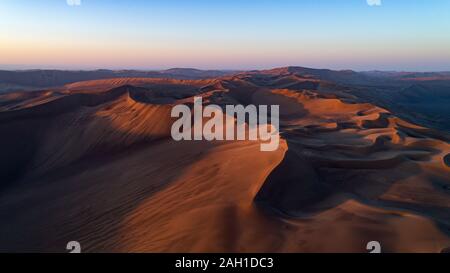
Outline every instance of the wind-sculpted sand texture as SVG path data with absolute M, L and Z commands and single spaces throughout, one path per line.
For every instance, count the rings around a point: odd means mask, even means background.
M 328 73 L 324 81 L 315 75 L 299 75 L 285 69 L 246 73 L 212 80 L 116 79 L 73 83 L 53 92 L 13 93 L 0 97 L 0 164 L 0 251 L 40 251 L 63 252 L 68 241 L 79 241 L 85 252 L 364 252 L 368 241 L 380 241 L 383 252 L 439 252 L 450 246 L 450 147 L 448 134 L 407 122 L 387 110 L 356 99 L 349 89 L 331 81 Z M 260 141 L 173 141 L 170 135 L 172 106 L 181 103 L 192 104 L 193 96 L 201 96 L 206 104 L 280 105 L 281 143 L 276 152 L 260 152 Z M 354 77 L 350 72 L 341 77 Z

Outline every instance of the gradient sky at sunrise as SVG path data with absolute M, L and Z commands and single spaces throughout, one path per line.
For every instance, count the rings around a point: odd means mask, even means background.
M 223 69 L 254 69 L 293 65 L 336 69 L 433 71 L 450 70 L 450 0 L 382 0 L 381 6 L 369 6 L 366 0 L 132 0 L 82 0 L 79 6 L 69 6 L 65 0 L 0 0 L 0 68 L 49 68 L 82 69 L 107 68 L 160 69 L 174 67 L 187 67 Z

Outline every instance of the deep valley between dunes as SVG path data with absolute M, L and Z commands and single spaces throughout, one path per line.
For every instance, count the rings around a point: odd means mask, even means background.
M 383 252 L 439 252 L 450 246 L 450 136 L 447 131 L 402 118 L 405 114 L 397 114 L 394 108 L 383 108 L 357 96 L 363 89 L 354 90 L 344 84 L 340 74 L 304 75 L 290 69 L 246 72 L 209 79 L 117 78 L 78 82 L 43 91 L 6 93 L 0 97 L 0 252 L 65 252 L 68 241 L 80 241 L 84 252 L 366 252 L 367 241 L 380 241 Z M 261 152 L 259 141 L 173 141 L 170 134 L 173 118 L 169 117 L 173 106 L 182 103 L 191 105 L 194 96 L 201 96 L 205 104 L 280 105 L 280 146 L 275 152 Z

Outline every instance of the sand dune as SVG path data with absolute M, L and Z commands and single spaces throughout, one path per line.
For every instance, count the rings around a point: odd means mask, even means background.
M 1 97 L 0 128 L 0 162 L 3 167 L 0 173 L 0 251 L 41 251 L 64 252 L 67 241 L 78 240 L 86 252 L 321 252 L 366 252 L 366 243 L 373 240 L 380 241 L 385 252 L 439 252 L 450 246 L 450 147 L 448 134 L 403 120 L 391 111 L 357 99 L 349 89 L 331 81 L 336 75 L 330 72 L 291 68 L 257 72 L 252 72 L 210 80 L 177 80 L 132 78 L 89 81 L 70 84 L 57 91 L 26 94 L 19 93 Z M 280 104 L 281 144 L 277 151 L 266 153 L 259 151 L 259 141 L 217 141 L 175 142 L 170 136 L 172 106 L 179 103 L 192 103 L 193 96 L 202 96 L 206 104 Z M 356 77 L 353 73 L 343 72 L 340 77 Z M 317 79 L 317 75 L 326 75 L 326 80 Z
M 56 88 L 63 85 L 83 81 L 120 78 L 156 78 L 179 79 L 193 80 L 198 79 L 209 79 L 216 78 L 237 73 L 236 71 L 206 70 L 202 70 L 187 68 L 172 68 L 172 69 L 156 71 L 130 70 L 108 70 L 104 69 L 87 71 L 89 70 L 74 71 L 70 70 L 39 70 L 41 69 L 8 71 L 0 70 L 0 93 L 5 92 L 9 92 L 29 90 L 30 91 L 45 88 Z

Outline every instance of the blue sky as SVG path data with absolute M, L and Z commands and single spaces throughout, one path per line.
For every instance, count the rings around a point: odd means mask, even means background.
M 69 6 L 65 0 L 0 0 L 0 67 L 91 69 L 96 68 L 123 68 L 154 69 L 174 67 L 188 67 L 230 69 L 253 69 L 292 65 L 341 69 L 369 70 L 374 69 L 423 71 L 450 70 L 450 0 L 382 0 L 381 6 L 369 6 L 365 0 L 196 0 L 81 0 L 81 6 Z

